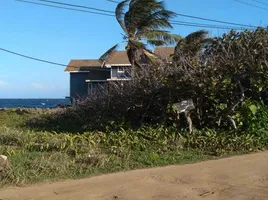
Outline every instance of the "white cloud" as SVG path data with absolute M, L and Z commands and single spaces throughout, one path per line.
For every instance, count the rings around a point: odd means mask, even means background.
M 0 88 L 3 87 L 1 88 L 8 86 L 8 83 L 4 81 L 0 80 Z

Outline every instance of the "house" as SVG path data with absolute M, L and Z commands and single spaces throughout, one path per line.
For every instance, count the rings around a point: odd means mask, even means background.
M 126 51 L 117 51 L 108 58 L 105 63 L 101 63 L 98 59 L 76 60 L 71 60 L 67 67 L 64 71 L 70 73 L 70 96 L 71 102 L 75 102 L 77 100 L 82 99 L 91 95 L 97 94 L 101 92 L 105 89 L 107 82 L 112 81 L 124 81 L 131 80 L 131 65 L 128 58 Z M 174 52 L 174 48 L 168 47 L 158 47 L 153 51 L 158 57 L 171 63 L 171 56 Z
M 70 72 L 70 96 L 71 102 L 74 102 L 75 100 L 82 99 L 88 96 L 88 95 L 92 95 L 95 93 L 99 92 L 104 85 L 106 81 L 106 80 L 110 78 L 110 70 L 111 69 L 102 67 L 102 63 L 98 60 L 90 59 L 92 60 L 71 60 L 64 72 Z

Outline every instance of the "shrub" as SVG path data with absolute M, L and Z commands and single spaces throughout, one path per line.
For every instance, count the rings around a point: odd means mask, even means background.
M 215 155 L 219 155 L 226 154 L 233 152 L 252 152 L 257 150 L 261 150 L 264 146 L 261 142 L 260 137 L 253 135 L 249 133 L 241 132 L 243 133 L 238 133 L 234 131 L 218 131 L 208 129 L 201 131 L 196 131 L 192 134 L 185 137 L 185 147 L 195 149 L 199 149 L 204 151 L 209 154 Z

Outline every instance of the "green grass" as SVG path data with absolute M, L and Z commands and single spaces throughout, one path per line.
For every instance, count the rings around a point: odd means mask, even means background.
M 18 115 L 15 111 L 14 109 L 10 109 L 12 110 L 4 111 L 0 111 L 0 126 L 13 127 L 22 127 L 24 126 L 27 119 L 28 119 L 32 116 L 34 116 L 34 114 L 30 114 Z
M 86 157 L 80 159 L 75 159 L 66 153 L 60 152 L 34 152 L 24 151 L 8 157 L 12 164 L 12 169 L 2 177 L 0 181 L 1 185 L 22 185 L 45 181 L 53 181 L 65 179 L 74 179 L 109 173 L 144 168 L 169 165 L 172 164 L 181 164 L 197 162 L 202 160 L 206 160 L 213 157 L 205 156 L 197 152 L 192 151 L 182 152 L 184 151 L 176 152 L 167 152 L 161 155 L 155 154 L 149 151 L 143 152 L 128 152 L 121 157 L 114 155 L 105 155 L 88 158 Z
M 61 133 L 31 130 L 26 127 L 26 121 L 38 115 L 34 112 L 22 115 L 19 115 L 10 109 L 10 111 L 0 112 L 0 155 L 7 155 L 12 167 L 0 172 L 0 186 L 11 185 L 23 185 L 46 181 L 53 181 L 65 179 L 74 179 L 115 172 L 175 164 L 181 164 L 192 163 L 215 158 L 220 155 L 230 155 L 237 152 L 242 153 L 257 150 L 261 145 L 256 137 L 240 136 L 228 133 L 208 132 L 197 132 L 187 137 L 180 134 L 174 129 L 170 129 L 162 127 L 156 128 L 152 128 L 148 127 L 137 130 L 122 130 L 115 132 L 110 131 L 106 132 L 91 132 L 79 134 L 67 133 Z
M 0 112 L 0 155 L 7 155 L 12 167 L 5 171 L 0 173 L 0 185 L 22 185 L 45 181 L 52 181 L 66 179 L 73 179 L 114 172 L 143 168 L 195 162 L 211 158 L 211 156 L 207 156 L 199 151 L 187 151 L 182 149 L 180 140 L 176 138 L 176 134 L 171 134 L 163 128 L 158 130 L 148 128 L 141 131 L 128 131 L 122 130 L 118 132 L 112 132 L 108 133 L 98 132 L 79 134 L 44 132 L 26 129 L 25 121 L 37 115 L 34 113 L 20 115 L 12 110 Z M 173 145 L 166 145 L 172 139 Z M 153 139 L 144 138 L 144 134 L 145 134 Z

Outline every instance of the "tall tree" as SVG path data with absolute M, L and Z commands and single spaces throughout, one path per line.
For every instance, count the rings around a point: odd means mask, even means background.
M 175 13 L 165 9 L 164 1 L 152 0 L 125 0 L 118 4 L 115 12 L 117 20 L 124 32 L 124 42 L 127 42 L 126 47 L 127 53 L 129 60 L 133 67 L 136 66 L 141 67 L 141 60 L 144 59 L 148 61 L 152 61 L 155 56 L 151 51 L 146 48 L 145 42 L 150 45 L 157 46 L 161 46 L 176 43 L 179 37 L 170 33 L 167 29 L 173 28 L 170 22 L 170 19 L 175 16 Z M 101 56 L 100 60 L 104 62 L 112 54 L 116 51 L 120 44 L 116 44 L 105 53 Z

